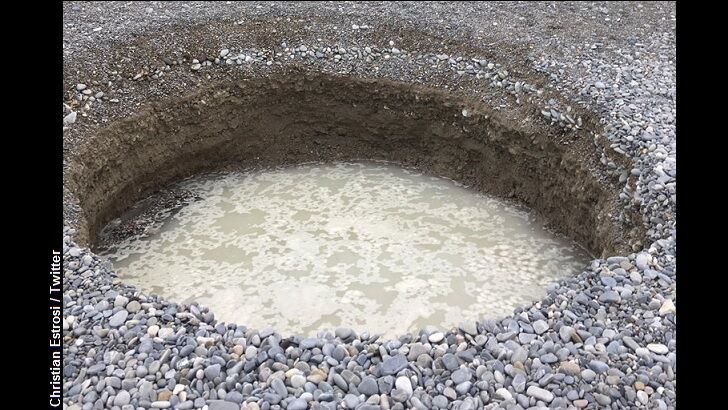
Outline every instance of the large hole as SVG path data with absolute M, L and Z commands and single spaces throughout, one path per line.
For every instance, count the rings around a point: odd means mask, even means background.
M 99 131 L 72 158 L 68 174 L 70 187 L 83 208 L 79 239 L 95 248 L 101 228 L 142 198 L 181 179 L 205 172 L 236 168 L 259 169 L 317 161 L 385 160 L 432 175 L 447 177 L 478 191 L 526 205 L 544 218 L 548 227 L 578 242 L 594 255 L 605 256 L 626 252 L 634 242 L 642 239 L 642 227 L 617 225 L 614 218 L 619 187 L 600 170 L 593 139 L 586 129 L 563 136 L 533 116 L 509 121 L 478 100 L 423 87 L 380 80 L 359 80 L 331 75 L 309 74 L 233 81 L 169 101 L 156 103 Z M 584 127 L 597 127 L 587 121 Z

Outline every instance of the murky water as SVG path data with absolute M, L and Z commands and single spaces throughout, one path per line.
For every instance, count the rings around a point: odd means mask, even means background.
M 392 337 L 429 326 L 445 330 L 466 319 L 497 318 L 511 313 L 514 308 L 544 296 L 547 284 L 579 272 L 590 258 L 583 250 L 547 231 L 527 213 L 501 201 L 473 192 L 451 181 L 380 163 L 352 163 L 332 165 L 308 165 L 262 172 L 215 175 L 189 180 L 182 185 L 204 198 L 181 209 L 161 226 L 158 232 L 145 237 L 127 239 L 108 253 L 123 280 L 146 292 L 158 294 L 178 302 L 197 301 L 212 308 L 218 319 L 263 329 L 270 327 L 284 334 L 314 335 L 317 330 L 344 326 Z

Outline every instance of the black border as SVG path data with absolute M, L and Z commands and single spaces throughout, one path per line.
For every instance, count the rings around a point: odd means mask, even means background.
M 8 173 L 11 179 L 18 178 L 26 187 L 27 192 L 11 194 L 12 196 L 30 194 L 20 202 L 27 217 L 17 220 L 23 224 L 20 230 L 24 237 L 18 247 L 31 254 L 22 270 L 16 270 L 19 288 L 5 297 L 17 300 L 16 295 L 28 293 L 32 300 L 13 318 L 19 322 L 8 326 L 7 332 L 22 332 L 20 338 L 32 337 L 19 330 L 24 322 L 33 328 L 33 344 L 19 338 L 19 357 L 30 371 L 30 378 L 38 388 L 35 393 L 24 395 L 21 406 L 16 407 L 9 404 L 8 408 L 63 409 L 63 397 L 56 407 L 50 405 L 49 396 L 52 390 L 51 358 L 54 351 L 63 354 L 63 335 L 61 329 L 60 344 L 56 347 L 50 346 L 52 311 L 50 306 L 57 307 L 55 318 L 62 317 L 62 267 L 60 272 L 61 278 L 60 292 L 49 292 L 52 283 L 51 266 L 53 251 L 63 254 L 63 149 L 61 103 L 58 98 L 63 95 L 63 2 L 53 2 L 39 7 L 31 3 L 23 4 L 28 11 L 9 14 L 17 25 L 10 40 L 21 39 L 21 49 L 40 51 L 42 57 L 20 59 L 18 67 L 26 78 L 16 80 L 20 95 L 25 94 L 27 100 L 17 104 L 21 115 L 6 118 L 18 127 L 12 133 L 21 142 L 27 144 L 22 151 L 6 150 L 6 159 L 18 159 L 17 173 Z M 63 388 L 62 363 L 57 376 Z M 4 395 L 15 396 L 18 392 L 9 388 Z M 18 21 L 20 16 L 32 16 L 30 21 Z M 26 306 L 39 312 L 26 313 Z M 26 362 L 32 359 L 32 368 Z M 53 303 L 51 297 L 59 301 Z M 29 281 L 31 286 L 24 286 Z
M 20 247 L 31 253 L 23 269 L 7 272 L 17 279 L 16 292 L 32 292 L 32 302 L 19 310 L 20 318 L 11 314 L 8 332 L 19 331 L 16 320 L 29 322 L 37 333 L 30 345 L 38 348 L 31 353 L 26 351 L 30 346 L 17 346 L 39 362 L 29 369 L 34 379 L 42 372 L 47 376 L 33 383 L 43 383 L 49 392 L 48 339 L 50 314 L 48 295 L 50 257 L 53 250 L 62 250 L 63 214 L 62 175 L 63 153 L 59 96 L 63 94 L 63 2 L 52 2 L 40 8 L 26 2 L 27 12 L 19 15 L 32 16 L 31 22 L 17 21 L 19 30 L 14 34 L 26 38 L 19 51 L 8 63 L 28 77 L 22 81 L 10 75 L 18 94 L 28 99 L 14 107 L 20 115 L 5 119 L 18 128 L 13 132 L 16 139 L 29 145 L 23 149 L 33 156 L 25 156 L 13 149 L 5 150 L 6 160 L 18 159 L 25 173 L 34 176 L 29 180 L 10 173 L 9 177 L 28 185 L 29 201 L 21 200 L 26 214 L 32 215 L 29 222 L 22 220 Z M 707 286 L 722 273 L 715 266 L 701 266 L 703 242 L 696 242 L 700 222 L 692 217 L 708 210 L 697 210 L 713 200 L 723 201 L 703 189 L 699 182 L 707 175 L 705 156 L 722 137 L 721 133 L 701 132 L 700 125 L 714 121 L 691 108 L 691 100 L 701 98 L 692 94 L 706 87 L 713 88 L 711 79 L 686 64 L 692 61 L 718 65 L 721 56 L 719 45 L 706 38 L 690 38 L 686 31 L 691 24 L 705 24 L 703 10 L 680 6 L 677 40 L 677 123 L 678 159 L 677 244 L 679 308 L 683 320 L 677 328 L 679 343 L 677 361 L 681 380 L 677 402 L 685 408 L 712 408 L 716 403 L 700 405 L 713 396 L 711 378 L 699 368 L 705 354 L 715 357 L 710 367 L 718 365 L 722 345 L 705 332 L 719 332 L 720 315 L 712 325 L 702 325 L 700 318 L 710 313 L 705 313 L 707 296 L 701 286 Z M 24 408 L 51 408 L 45 394 L 24 394 Z M 26 316 L 26 306 L 39 311 L 32 315 L 40 321 Z M 707 40 L 710 52 L 693 46 Z M 10 193 L 7 198 L 12 199 L 26 193 Z M 23 289 L 26 281 L 31 281 L 30 291 Z M 6 297 L 16 299 L 11 291 Z M 698 276 L 707 282 L 698 283 Z M 10 389 L 6 394 L 14 395 Z

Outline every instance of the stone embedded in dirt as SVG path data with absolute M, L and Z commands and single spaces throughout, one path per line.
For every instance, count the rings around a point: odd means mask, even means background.
M 77 116 L 77 112 L 73 111 L 71 112 L 63 118 L 63 121 L 64 125 L 70 125 L 75 123 Z

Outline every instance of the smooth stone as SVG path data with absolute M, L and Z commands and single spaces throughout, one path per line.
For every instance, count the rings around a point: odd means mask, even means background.
M 358 392 L 367 396 L 371 396 L 379 393 L 379 389 L 376 380 L 372 377 L 368 376 L 364 377 L 357 387 Z
M 642 347 L 640 347 L 635 350 L 635 354 L 640 357 L 649 357 L 650 355 L 650 350 L 646 348 Z
M 578 400 L 574 400 L 573 404 L 574 404 L 575 407 L 580 408 L 584 408 L 588 406 L 588 401 L 584 399 L 580 399 Z
M 294 400 L 289 403 L 287 409 L 290 410 L 306 410 L 308 407 L 308 403 L 303 399 L 299 398 Z
M 306 339 L 302 339 L 299 345 L 302 349 L 312 349 L 318 345 L 319 341 L 317 338 L 304 338 Z
M 243 396 L 240 392 L 236 391 L 229 391 L 225 396 L 225 401 L 232 402 L 239 404 L 241 404 L 244 400 Z
M 240 410 L 240 405 L 229 401 L 219 400 L 212 400 L 207 403 L 208 410 Z
M 565 361 L 560 364 L 560 365 L 559 369 L 564 373 L 568 375 L 578 375 L 581 370 L 581 369 L 578 363 L 574 361 Z
M 541 362 L 548 364 L 555 363 L 558 361 L 558 357 L 552 353 L 548 353 L 540 357 Z
M 179 354 L 180 357 L 185 357 L 192 353 L 195 350 L 196 346 L 192 345 L 187 345 L 180 349 Z
M 436 395 L 432 400 L 432 404 L 433 408 L 444 409 L 448 407 L 448 398 L 442 395 Z
M 604 303 L 616 303 L 620 302 L 621 298 L 619 294 L 617 292 L 610 290 L 606 290 L 608 291 L 605 291 L 599 296 L 598 301 Z
M 521 333 L 518 335 L 518 339 L 521 344 L 530 344 L 537 336 L 537 335 L 530 333 Z
M 637 399 L 641 404 L 646 405 L 648 402 L 648 396 L 646 392 L 642 390 L 640 390 L 636 392 Z
M 348 384 L 341 375 L 337 374 L 334 374 L 333 378 L 334 384 L 335 384 L 340 388 L 345 391 L 349 390 L 348 389 Z
M 616 337 L 618 333 L 611 329 L 604 329 L 604 331 L 602 333 L 602 337 L 606 337 L 608 339 L 614 339 L 615 335 Z
M 166 327 L 162 327 L 164 328 L 160 328 L 158 332 L 158 337 L 164 339 L 174 334 L 174 330 L 172 328 Z
M 634 341 L 634 339 L 628 336 L 624 336 L 622 340 L 624 344 L 625 345 L 634 351 L 635 351 L 641 347 L 638 343 Z
M 126 310 L 131 313 L 135 313 L 139 311 L 141 308 L 141 304 L 137 301 L 136 300 L 129 302 L 126 306 Z
M 148 374 L 148 370 L 145 365 L 141 365 L 137 367 L 136 372 L 136 376 L 142 378 L 143 378 Z
M 548 323 L 543 320 L 537 320 L 532 324 L 533 330 L 534 328 L 535 333 L 540 335 L 546 332 L 549 328 L 549 327 Z
M 572 336 L 575 332 L 573 328 L 570 326 L 562 326 L 559 330 L 559 335 L 563 343 L 569 342 L 571 340 Z
M 639 273 L 639 272 L 634 271 L 629 274 L 629 277 L 632 282 L 639 284 L 642 282 L 642 277 Z
M 121 390 L 115 397 L 113 401 L 114 406 L 123 406 L 130 403 L 130 399 L 131 399 L 130 393 L 124 390 Z
M 466 368 L 462 368 L 453 372 L 451 376 L 452 381 L 457 385 L 470 380 L 472 376 L 471 372 Z
M 441 342 L 444 338 L 444 334 L 441 332 L 435 332 L 428 337 L 428 341 L 432 343 L 437 343 Z
M 109 320 L 109 326 L 114 327 L 119 327 L 125 323 L 127 318 L 129 314 L 130 313 L 125 310 L 120 310 L 120 311 L 113 315 Z
M 443 366 L 444 365 L 446 369 L 452 371 L 456 370 L 459 366 L 459 363 L 457 358 L 453 354 L 449 353 L 448 353 L 442 357 Z
M 495 398 L 503 400 L 510 400 L 512 399 L 512 395 L 507 389 L 503 388 L 500 388 L 495 391 L 494 396 Z
M 584 381 L 589 382 L 593 381 L 596 377 L 597 373 L 590 369 L 586 369 L 581 372 L 581 376 Z
M 676 308 L 674 304 L 671 299 L 666 299 L 663 303 L 658 312 L 661 315 L 669 314 L 670 313 L 675 314 L 676 312 Z
M 395 383 L 395 387 L 399 390 L 404 392 L 407 394 L 407 398 L 411 397 L 413 393 L 411 382 L 409 378 L 405 376 L 401 376 L 396 379 Z
M 358 397 L 352 394 L 347 394 L 344 398 L 344 402 L 346 405 L 348 409 L 352 409 L 356 408 L 357 405 L 359 405 L 360 401 Z
M 121 387 L 121 379 L 115 376 L 111 376 L 104 379 L 106 383 L 107 386 L 110 386 L 116 389 L 120 389 Z
M 478 333 L 476 323 L 472 321 L 463 321 L 459 326 L 460 330 L 461 330 L 466 333 L 474 336 Z
M 410 362 L 415 360 L 421 355 L 429 352 L 429 348 L 428 348 L 420 343 L 415 343 L 417 344 L 413 344 L 410 346 L 410 350 L 408 353 L 407 358 Z
M 110 330 L 111 329 L 100 328 L 96 328 L 98 329 L 94 329 L 94 333 L 98 336 L 102 338 L 106 337 L 108 334 Z
M 663 344 L 656 343 L 652 343 L 647 345 L 647 349 L 657 354 L 663 355 L 668 353 L 669 350 L 668 347 Z
M 465 382 L 458 384 L 455 389 L 458 394 L 463 395 L 467 394 L 471 387 L 472 387 L 472 383 L 469 381 L 465 381 Z
M 383 375 L 394 375 L 408 366 L 408 361 L 406 357 L 402 354 L 397 354 L 386 359 L 382 364 L 380 370 Z
M 300 388 L 304 386 L 306 382 L 306 377 L 302 376 L 304 375 L 297 374 L 297 375 L 292 376 L 290 380 L 291 386 L 295 388 Z
M 277 378 L 274 378 L 271 382 L 271 386 L 276 393 L 280 396 L 285 397 L 288 395 L 288 391 L 283 381 Z
M 605 363 L 601 361 L 595 360 L 591 360 L 588 367 L 598 374 L 599 374 L 606 372 L 609 368 L 609 366 Z
M 598 404 L 602 406 L 608 407 L 611 403 L 611 399 L 609 396 L 602 394 L 596 393 L 595 392 L 594 397 Z
M 519 346 L 519 347 L 515 349 L 511 357 L 511 362 L 514 363 L 518 362 L 525 363 L 529 356 L 529 353 L 527 349 L 521 346 Z
M 614 277 L 608 276 L 601 276 L 601 281 L 603 285 L 609 288 L 613 288 L 617 286 L 617 281 Z
M 525 390 L 526 383 L 527 381 L 525 377 L 522 373 L 517 373 L 513 379 L 512 384 L 513 388 L 516 392 L 521 393 Z
M 341 338 L 339 339 L 345 340 L 349 339 L 352 335 L 353 333 L 352 329 L 346 328 L 340 328 L 342 327 L 335 329 L 335 333 L 336 337 Z
M 527 389 L 526 394 L 539 400 L 549 403 L 554 399 L 554 395 L 549 391 L 536 386 L 531 386 Z
M 379 389 L 380 393 L 383 394 L 388 394 L 392 389 L 394 385 L 394 378 L 391 376 L 386 376 L 378 379 L 377 382 Z
M 115 298 L 114 303 L 114 307 L 123 307 L 127 305 L 130 299 L 122 295 L 117 295 Z
M 642 271 L 648 268 L 649 268 L 649 264 L 651 260 L 651 258 L 649 254 L 643 252 L 638 254 L 637 254 L 635 258 L 635 266 Z
M 401 403 L 406 402 L 409 397 L 408 393 L 404 391 L 397 389 L 393 389 L 390 394 L 391 397 L 394 402 Z
M 209 380 L 213 380 L 220 375 L 221 367 L 220 363 L 211 365 L 204 369 L 204 376 Z

